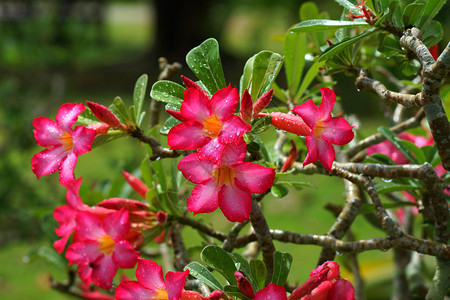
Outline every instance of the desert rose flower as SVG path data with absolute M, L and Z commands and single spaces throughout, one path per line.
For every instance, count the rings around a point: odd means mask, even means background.
M 243 161 L 246 149 L 246 145 L 243 140 L 240 144 L 229 144 L 225 145 L 221 156 L 220 163 L 200 157 L 199 153 L 192 153 L 181 160 L 178 165 L 178 169 L 182 172 L 186 179 L 196 184 L 191 194 L 187 200 L 187 209 L 195 214 L 202 213 L 209 213 L 215 211 L 219 206 L 227 219 L 232 222 L 242 222 L 249 219 L 251 207 L 251 193 L 263 193 L 272 186 L 275 175 L 274 169 Z
M 74 175 L 74 170 L 77 161 L 77 157 L 90 151 L 94 139 L 96 135 L 95 130 L 90 129 L 82 125 L 72 128 L 78 117 L 85 109 L 84 104 L 70 103 L 66 103 L 60 107 L 55 119 L 56 121 L 51 120 L 45 117 L 38 117 L 33 120 L 35 141 L 41 146 L 50 148 L 44 150 L 34 155 L 31 160 L 32 170 L 39 179 L 43 175 L 47 175 L 59 171 L 60 173 L 59 180 L 61 184 L 66 184 L 75 180 Z
M 251 125 L 247 124 L 239 117 L 233 114 L 239 101 L 239 95 L 237 89 L 230 86 L 219 90 L 209 99 L 206 93 L 198 87 L 193 86 L 186 89 L 184 93 L 184 100 L 181 106 L 180 113 L 173 113 L 171 114 L 183 122 L 173 127 L 172 127 L 168 134 L 168 144 L 172 149 L 189 150 L 199 149 L 199 154 L 203 157 L 207 157 L 212 160 L 221 158 L 216 154 L 222 152 L 224 144 L 235 143 L 240 139 L 244 133 L 251 130 Z
M 164 280 L 162 271 L 162 267 L 155 262 L 141 258 L 139 258 L 136 273 L 137 281 L 127 281 L 120 283 L 115 292 L 115 296 L 117 300 L 138 300 L 136 299 L 175 300 L 182 299 L 182 294 L 184 287 L 186 278 L 189 273 L 189 269 L 183 272 L 175 272 L 169 271 L 167 272 Z
M 68 247 L 66 254 L 69 264 L 80 264 L 79 275 L 86 282 L 90 278 L 95 285 L 105 289 L 111 288 L 113 278 L 116 273 L 118 268 L 133 268 L 137 261 L 138 254 L 133 248 L 130 242 L 125 239 L 130 230 L 130 223 L 128 217 L 128 212 L 124 209 L 108 214 L 103 221 L 96 215 L 90 212 L 82 211 L 77 214 L 76 220 L 77 224 L 76 231 L 76 241 Z
M 263 289 L 257 292 L 254 299 L 257 300 L 270 300 L 274 299 L 281 300 L 285 300 L 287 299 L 286 292 L 285 288 L 279 285 L 272 283 L 270 283 Z
M 310 134 L 306 136 L 305 141 L 308 151 L 306 158 L 303 164 L 305 166 L 318 160 L 327 170 L 331 170 L 332 164 L 335 158 L 335 152 L 332 144 L 341 145 L 347 144 L 354 138 L 354 134 L 352 128 L 346 120 L 341 117 L 331 117 L 331 112 L 336 100 L 336 95 L 331 89 L 318 87 L 323 97 L 319 108 L 314 104 L 312 99 L 300 105 L 294 107 L 292 111 L 301 117 L 311 130 Z

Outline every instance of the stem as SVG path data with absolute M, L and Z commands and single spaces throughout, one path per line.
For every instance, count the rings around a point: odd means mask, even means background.
M 437 258 L 436 260 L 437 266 L 436 264 L 436 269 L 434 277 L 428 293 L 427 292 L 426 300 L 437 300 L 444 299 L 449 286 L 450 270 L 450 260 L 448 259 Z

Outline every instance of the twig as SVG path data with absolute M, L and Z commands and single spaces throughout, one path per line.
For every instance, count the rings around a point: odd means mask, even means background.
M 177 271 L 182 271 L 187 264 L 191 261 L 188 256 L 187 253 L 183 239 L 181 235 L 181 224 L 175 224 L 171 227 L 170 234 L 174 252 L 174 266 Z
M 171 158 L 180 156 L 182 152 L 178 150 L 172 150 L 162 147 L 160 142 L 154 137 L 145 135 L 141 129 L 137 127 L 135 127 L 128 130 L 128 133 L 132 136 L 136 138 L 140 141 L 147 144 L 152 148 L 153 154 L 150 158 L 151 161 L 156 160 L 162 158 Z
M 217 231 L 213 228 L 203 223 L 190 218 L 185 216 L 176 216 L 172 215 L 171 218 L 172 218 L 179 223 L 189 226 L 200 231 L 221 241 L 222 242 L 224 242 L 228 237 L 225 233 L 218 231 Z
M 236 239 L 242 229 L 250 222 L 247 221 L 245 221 L 241 223 L 236 223 L 230 230 L 228 236 L 228 237 L 224 242 L 222 246 L 222 247 L 225 251 L 230 252 L 233 250 L 234 246 L 233 246 Z

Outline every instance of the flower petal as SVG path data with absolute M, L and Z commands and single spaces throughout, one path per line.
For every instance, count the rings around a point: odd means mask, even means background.
M 45 117 L 38 117 L 33 120 L 33 126 L 36 128 L 33 130 L 36 142 L 41 146 L 46 147 L 61 145 L 59 138 L 63 135 L 63 132 L 56 122 Z
M 230 84 L 228 87 L 219 90 L 212 96 L 211 101 L 211 110 L 212 114 L 216 114 L 222 121 L 226 119 L 235 112 L 237 105 L 239 101 L 239 94 L 237 88 L 232 88 Z
M 118 239 L 122 239 L 126 236 L 130 229 L 129 214 L 125 208 L 121 208 L 120 210 L 109 214 L 105 217 L 104 222 L 104 226 L 105 232 L 115 240 Z
M 58 146 L 46 149 L 34 155 L 31 160 L 32 170 L 39 179 L 43 175 L 47 175 L 56 172 L 60 167 L 61 163 L 67 154 L 64 150 L 62 146 Z
M 78 179 L 64 186 L 67 188 L 67 192 L 65 198 L 67 203 L 72 207 L 78 209 L 82 209 L 83 205 L 84 207 L 85 205 L 82 201 L 81 197 L 79 195 L 79 189 L 81 184 L 82 178 L 78 178 Z
M 75 181 L 74 169 L 76 165 L 77 161 L 77 157 L 74 153 L 70 152 L 69 152 L 66 157 L 61 164 L 60 169 L 59 182 L 62 184 L 67 184 L 71 182 Z
M 246 123 L 239 117 L 235 115 L 231 115 L 230 117 L 222 122 L 222 129 L 218 136 L 219 141 L 224 144 L 229 143 L 234 143 L 240 140 L 243 134 L 251 130 L 252 126 Z
M 251 193 L 240 188 L 235 184 L 230 184 L 228 185 L 223 185 L 219 193 L 219 206 L 225 216 L 229 221 L 234 222 L 243 222 L 249 219 L 251 208 Z
M 272 186 L 275 176 L 275 169 L 266 167 L 254 163 L 244 162 L 243 163 L 233 166 L 235 172 L 235 176 L 236 184 L 242 189 L 247 191 L 251 193 L 263 193 Z
M 311 136 L 305 137 L 305 141 L 308 151 L 307 157 L 303 163 L 303 167 L 310 163 L 312 163 L 319 160 L 324 167 L 328 170 L 330 170 L 333 162 L 335 158 L 335 154 L 333 146 L 327 141 L 323 139 L 317 139 Z
M 221 158 L 221 164 L 228 165 L 232 165 L 243 162 L 246 153 L 247 145 L 242 137 L 237 143 L 233 143 L 227 144 L 224 147 Z
M 92 268 L 92 272 L 91 277 L 93 283 L 98 286 L 104 289 L 109 289 L 112 285 L 112 281 L 118 269 L 112 258 L 112 255 L 105 255 L 99 258 L 94 264 Z
M 322 130 L 322 136 L 328 141 L 334 144 L 340 145 L 344 145 L 350 142 L 354 137 L 354 133 L 352 130 L 352 126 L 350 126 L 348 122 L 344 118 L 340 117 L 334 117 L 323 123 L 326 128 Z
M 85 211 L 81 211 L 77 214 L 76 219 L 77 224 L 76 231 L 77 235 L 81 238 L 90 240 L 97 241 L 103 236 L 107 234 L 106 233 L 103 227 L 103 224 L 99 217 L 90 212 Z
M 145 300 L 152 299 L 153 295 L 155 295 L 155 291 L 147 289 L 146 288 L 141 286 L 137 281 L 128 281 L 120 283 L 115 292 L 115 298 L 118 300 Z
M 275 299 L 278 300 L 282 300 L 287 299 L 286 292 L 286 290 L 282 286 L 272 283 L 270 283 L 263 289 L 257 292 L 254 299 L 257 300 L 271 300 Z
M 336 96 L 333 90 L 323 87 L 319 87 L 319 89 L 322 95 L 322 100 L 321 104 L 319 108 L 319 112 L 318 119 L 322 120 L 324 122 L 328 120 L 331 116 L 331 112 L 336 101 Z
M 319 119 L 319 109 L 314 103 L 312 99 L 310 99 L 304 103 L 293 108 L 292 111 L 301 117 L 306 124 L 313 130 L 315 127 Z
M 138 254 L 133 248 L 133 247 L 130 242 L 129 242 L 125 240 L 121 240 L 121 241 L 115 243 L 114 251 L 113 255 L 113 259 L 116 265 L 120 268 L 132 268 L 136 265 L 138 256 Z
M 207 118 L 211 115 L 211 106 L 210 101 L 206 95 L 200 91 L 195 88 L 189 88 L 184 91 L 184 100 L 181 105 L 180 112 L 183 118 L 187 120 L 192 120 L 201 123 Z
M 144 287 L 151 290 L 166 289 L 166 285 L 163 278 L 162 267 L 155 262 L 150 260 L 144 259 L 140 257 L 138 259 L 138 265 L 136 271 L 136 277 L 139 283 Z
M 199 148 L 206 144 L 211 138 L 203 134 L 203 125 L 195 121 L 187 121 L 179 124 L 171 128 L 168 134 L 168 144 L 172 149 L 191 150 Z
M 216 139 L 212 139 L 202 147 L 198 150 L 198 152 L 199 158 L 209 160 L 215 163 L 216 164 L 220 164 L 223 151 L 224 151 L 225 146 L 224 144 L 220 142 L 218 138 L 214 138 Z
M 243 93 L 240 105 L 239 115 L 246 123 L 250 123 L 253 113 L 253 101 L 250 94 L 246 88 Z
M 94 241 L 85 240 L 83 241 L 76 242 L 68 246 L 65 256 L 69 261 L 69 264 L 78 264 L 94 262 L 104 254 L 99 250 L 99 243 Z
M 62 105 L 61 105 L 55 119 L 63 131 L 70 133 L 72 132 L 72 128 L 75 123 L 76 122 L 78 117 L 85 109 L 84 105 L 81 102 L 80 104 L 74 103 L 66 103 Z
M 192 191 L 190 196 L 187 199 L 187 209 L 195 214 L 202 213 L 209 213 L 215 211 L 218 207 L 219 203 L 218 196 L 218 188 L 216 182 L 213 180 L 202 184 L 197 184 Z
M 354 289 L 352 283 L 347 280 L 343 278 L 340 278 L 336 281 L 335 281 L 330 291 L 328 299 L 333 300 L 351 300 L 355 299 L 354 296 Z
M 182 272 L 176 272 L 168 271 L 165 276 L 167 289 L 168 299 L 172 300 L 176 300 L 180 299 L 182 291 L 183 291 L 185 284 L 186 277 L 188 276 L 190 270 L 186 270 Z
M 185 157 L 179 162 L 178 166 L 178 170 L 180 170 L 186 179 L 194 183 L 199 184 L 204 183 L 213 178 L 212 174 L 216 166 L 214 163 L 206 159 L 200 159 L 198 153 L 192 153 Z
M 82 126 L 78 126 L 73 130 L 72 137 L 73 146 L 72 151 L 78 156 L 79 156 L 88 152 L 91 151 L 92 144 L 96 135 L 96 134 L 95 130 L 87 128 L 88 127 Z

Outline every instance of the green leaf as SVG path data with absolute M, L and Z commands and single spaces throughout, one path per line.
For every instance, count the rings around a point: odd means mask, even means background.
M 409 149 L 415 156 L 415 158 L 418 162 L 418 164 L 422 164 L 426 162 L 425 155 L 421 149 L 413 143 L 409 141 L 403 140 L 399 140 L 400 143 L 405 147 Z
M 278 181 L 277 184 L 279 185 L 283 185 L 295 188 L 296 189 L 301 189 L 304 187 L 315 187 L 314 185 L 308 182 L 298 181 Z
M 151 242 L 159 235 L 166 230 L 168 226 L 160 226 L 158 225 L 142 231 L 142 236 L 143 238 L 142 245 L 145 245 Z
M 378 131 L 396 147 L 410 162 L 414 164 L 418 164 L 418 162 L 411 154 L 408 148 L 403 145 L 400 141 L 400 140 L 389 128 L 385 126 L 378 127 Z
M 31 249 L 27 253 L 24 258 L 28 261 L 32 261 L 38 258 L 41 258 L 45 260 L 52 265 L 62 270 L 66 270 L 67 268 L 67 262 L 64 258 L 63 256 L 58 253 L 57 253 L 55 249 L 48 246 L 38 246 L 40 247 L 35 247 Z
M 396 163 L 389 157 L 383 154 L 379 153 L 376 153 L 369 156 L 364 159 L 364 163 L 372 163 L 379 164 L 392 165 L 396 165 Z
M 234 273 L 237 270 L 233 260 L 228 253 L 221 248 L 213 245 L 209 245 L 204 248 L 201 253 L 201 259 L 207 264 L 222 274 L 225 278 L 229 284 L 237 284 Z
M 419 20 L 419 16 L 421 13 L 425 4 L 423 3 L 419 3 L 413 2 L 415 3 L 411 3 L 406 6 L 403 12 L 403 21 L 405 25 L 416 25 L 416 24 Z
M 405 202 L 387 202 L 383 203 L 383 207 L 386 209 L 393 209 L 405 207 L 410 206 L 416 206 L 416 204 L 411 202 Z M 376 210 L 373 205 L 374 204 L 364 203 L 361 208 L 359 212 L 359 214 L 371 214 L 375 212 Z M 375 225 L 380 222 L 376 219 L 376 215 L 375 218 L 375 222 L 371 224 Z
M 292 100 L 296 93 L 302 77 L 303 70 L 305 63 L 305 55 L 308 48 L 306 36 L 304 33 L 298 32 L 289 31 L 286 35 L 284 46 L 284 57 L 286 74 L 287 78 L 288 88 L 288 92 Z
M 372 34 L 376 32 L 377 30 L 376 28 L 372 28 L 354 37 L 350 38 L 349 38 L 331 46 L 328 48 L 319 56 L 318 61 L 324 61 L 328 59 L 332 56 L 341 51 L 345 48 Z
M 204 266 L 197 262 L 192 262 L 185 266 L 184 270 L 188 269 L 189 270 L 189 274 L 208 286 L 212 289 L 215 290 L 223 290 L 223 286 L 213 274 Z
M 219 51 L 219 46 L 217 40 L 210 38 L 205 41 L 200 45 L 192 49 L 186 56 L 186 61 L 189 67 L 195 74 L 205 85 L 210 93 L 213 94 L 218 90 L 226 87 Z
M 303 21 L 311 19 L 317 19 L 319 15 L 319 11 L 317 6 L 314 2 L 310 1 L 307 1 L 301 5 L 299 14 L 300 16 L 300 20 Z
M 345 8 L 351 11 L 356 14 L 359 14 L 360 11 L 359 8 L 358 8 L 354 6 L 358 3 L 354 2 L 353 2 L 346 0 L 334 0 L 338 3 Z
M 165 121 L 165 122 L 163 126 L 160 130 L 160 133 L 163 134 L 167 135 L 169 131 L 172 127 L 181 123 L 179 120 L 171 116 Z
M 247 88 L 253 100 L 257 99 L 269 90 L 273 82 L 281 68 L 282 64 L 282 56 L 273 52 L 265 50 L 251 57 L 245 64 L 240 92 L 242 93 Z
M 287 280 L 288 275 L 291 267 L 292 261 L 292 255 L 288 253 L 278 252 L 280 251 L 275 251 L 273 256 L 274 266 L 273 276 L 271 282 L 279 285 L 284 286 Z
M 287 195 L 289 191 L 284 185 L 276 184 L 271 187 L 271 192 L 273 196 L 277 198 L 281 198 Z
M 92 147 L 93 148 L 97 147 L 104 144 L 108 143 L 119 138 L 126 137 L 129 135 L 127 133 L 122 131 L 114 130 L 115 131 L 110 131 L 106 134 L 97 134 L 93 142 Z
M 437 43 L 442 40 L 443 36 L 443 28 L 441 23 L 437 21 L 433 20 L 427 24 L 426 29 L 423 33 L 422 39 L 424 44 L 430 47 L 431 46 Z
M 300 100 L 303 94 L 319 72 L 321 67 L 325 64 L 325 61 L 315 61 L 311 67 L 309 69 L 304 77 L 299 89 L 296 94 L 295 96 L 294 103 L 298 103 L 299 98 Z
M 182 86 L 172 81 L 162 80 L 163 81 L 158 81 L 153 84 L 150 94 L 151 97 L 156 100 L 159 101 L 172 104 L 178 107 L 180 107 L 183 100 L 183 94 L 186 89 Z
M 140 126 L 141 117 L 143 102 L 144 102 L 147 86 L 148 81 L 148 77 L 145 73 L 144 75 L 140 76 L 137 81 L 135 85 L 133 97 L 133 101 L 135 109 L 135 119 L 139 122 L 135 125 Z
M 237 267 L 238 270 L 244 273 L 246 277 L 250 282 L 252 286 L 255 293 L 258 292 L 256 288 L 258 283 L 251 272 L 250 265 L 246 258 L 239 254 L 235 253 L 229 253 L 229 254 L 239 267 Z
M 377 184 L 375 187 L 378 193 L 380 194 L 406 190 L 416 189 L 419 188 L 408 184 L 388 183 L 380 183 L 382 184 Z
M 416 24 L 417 27 L 422 30 L 425 30 L 424 24 L 425 25 L 432 20 L 446 2 L 446 0 L 428 0 L 425 7 L 422 11 L 422 13 L 419 20 Z
M 350 21 L 328 20 L 322 19 L 315 19 L 313 20 L 307 20 L 299 23 L 290 28 L 290 31 L 310 32 L 319 31 L 333 30 L 343 28 L 351 28 L 355 27 L 366 26 L 364 27 L 370 26 L 367 22 L 361 19 Z
M 426 162 L 428 162 L 434 167 L 435 167 L 442 162 L 441 161 L 439 155 L 437 151 L 436 145 L 432 145 L 434 146 L 425 146 L 421 148 L 422 152 L 424 153 Z
M 116 113 L 123 123 L 131 119 L 127 109 L 123 101 L 120 97 L 116 97 L 113 102 L 113 107 Z
M 272 124 L 271 117 L 272 116 L 263 116 L 265 117 L 259 118 L 257 119 L 253 125 L 252 128 L 251 132 L 254 134 L 258 134 L 263 132 L 270 128 L 271 124 Z
M 251 260 L 250 263 L 250 268 L 252 276 L 255 280 L 257 284 L 256 289 L 259 290 L 264 288 L 265 286 L 265 280 L 267 271 L 264 262 L 260 260 Z

